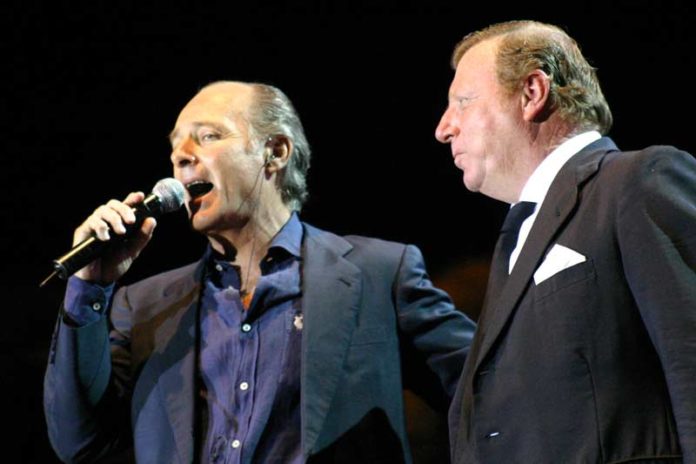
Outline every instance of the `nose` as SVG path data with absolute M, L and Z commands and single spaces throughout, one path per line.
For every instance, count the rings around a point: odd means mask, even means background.
M 173 147 L 172 153 L 170 159 L 175 169 L 179 168 L 180 169 L 185 167 L 196 163 L 197 161 L 196 155 L 189 145 L 189 138 L 181 142 Z
M 435 131 L 435 137 L 439 142 L 444 143 L 450 143 L 453 137 L 457 135 L 458 131 L 456 125 L 452 124 L 451 117 L 451 112 L 449 107 L 443 114 Z

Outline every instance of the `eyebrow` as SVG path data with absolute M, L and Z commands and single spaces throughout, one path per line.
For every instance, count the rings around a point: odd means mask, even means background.
M 193 123 L 193 128 L 195 130 L 201 127 L 210 127 L 217 130 L 221 132 L 230 132 L 227 128 L 220 124 L 216 122 L 210 121 L 202 121 Z M 179 135 L 179 131 L 175 128 L 168 136 L 169 144 L 173 144 L 174 139 Z
M 472 91 L 466 91 L 468 92 L 454 93 L 450 93 L 448 96 L 448 102 L 457 101 L 466 101 L 468 102 L 479 98 L 479 94 Z

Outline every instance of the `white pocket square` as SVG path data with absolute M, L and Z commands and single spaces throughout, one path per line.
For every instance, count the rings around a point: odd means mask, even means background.
M 579 253 L 571 249 L 556 243 L 547 254 L 542 264 L 538 267 L 533 276 L 535 284 L 537 285 L 547 279 L 559 272 L 570 267 L 586 261 L 586 257 Z

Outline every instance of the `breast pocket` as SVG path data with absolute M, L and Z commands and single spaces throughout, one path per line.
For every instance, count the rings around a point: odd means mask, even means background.
M 595 280 L 596 274 L 592 259 L 588 260 L 570 267 L 559 272 L 538 284 L 533 287 L 536 302 L 540 301 L 565 289 L 569 289 L 584 282 Z

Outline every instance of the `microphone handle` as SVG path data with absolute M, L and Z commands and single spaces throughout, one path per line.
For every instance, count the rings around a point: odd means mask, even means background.
M 111 239 L 107 241 L 100 240 L 94 235 L 91 236 L 74 246 L 70 251 L 53 261 L 54 271 L 60 278 L 65 280 L 71 275 L 94 260 L 109 248 L 125 243 L 135 231 L 140 228 L 144 220 L 148 217 L 157 217 L 161 212 L 161 207 L 160 199 L 154 194 L 150 194 L 144 201 L 132 207 L 136 219 L 133 224 L 125 224 L 126 234 L 119 234 L 111 233 Z

